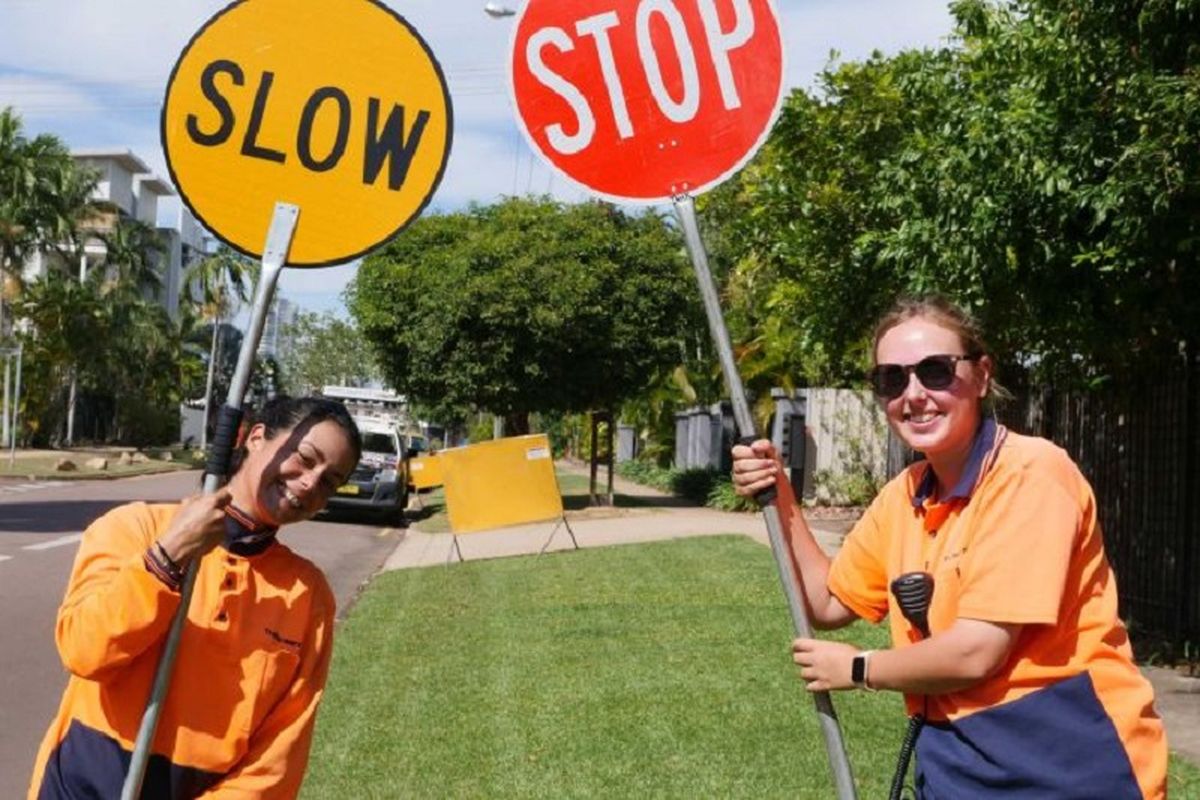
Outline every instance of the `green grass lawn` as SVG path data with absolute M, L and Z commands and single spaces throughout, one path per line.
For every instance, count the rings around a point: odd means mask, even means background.
M 720 796 L 829 798 L 833 793 L 815 711 L 789 660 L 790 623 L 768 550 L 742 537 L 732 536 L 580 551 L 387 573 L 374 581 L 339 631 L 330 683 L 318 726 L 304 797 L 687 797 Z M 896 695 L 852 693 L 835 696 L 863 797 L 884 797 L 905 721 Z M 873 646 L 883 645 L 885 631 L 861 625 L 845 635 Z
M 0 451 L 0 477 L 46 480 L 88 480 L 120 478 L 198 468 L 202 467 L 202 462 L 193 456 L 192 451 L 172 450 L 168 448 L 158 448 L 150 451 L 150 461 L 122 465 L 118 463 L 119 452 L 112 449 L 105 450 L 43 451 L 24 451 L 10 462 L 10 454 L 8 450 Z M 86 468 L 85 462 L 94 457 L 102 457 L 108 460 L 108 467 L 103 472 Z M 58 471 L 55 466 L 61 458 L 67 458 L 74 462 L 77 468 L 73 471 Z M 172 454 L 174 461 L 162 461 L 159 456 L 169 450 Z
M 317 727 L 304 798 L 494 797 L 517 798 L 733 797 L 834 798 L 816 713 L 790 662 L 791 625 L 768 550 L 738 535 L 586 550 L 386 573 L 372 582 L 338 633 L 329 686 Z M 901 700 L 895 694 L 850 692 L 834 695 L 861 798 L 885 798 L 904 726 Z M 1200 770 L 1172 759 L 1171 797 L 1200 797 Z M 885 629 L 859 624 L 836 635 L 866 647 L 884 646 Z

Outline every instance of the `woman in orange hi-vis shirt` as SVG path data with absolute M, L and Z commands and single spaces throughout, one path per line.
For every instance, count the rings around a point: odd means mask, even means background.
M 1168 750 L 1150 686 L 1133 662 L 1127 632 L 1118 616 L 1116 582 L 1106 557 L 1091 487 L 1068 456 L 1048 440 L 1009 433 L 984 411 L 995 392 L 994 366 L 976 324 L 959 308 L 939 298 L 903 300 L 879 322 L 875 336 L 872 387 L 896 435 L 926 457 L 887 483 L 832 560 L 821 550 L 808 529 L 768 441 L 734 447 L 733 479 L 743 496 L 773 486 L 815 627 L 838 628 L 860 617 L 877 623 L 889 615 L 893 648 L 869 653 L 843 643 L 801 638 L 793 643 L 794 658 L 810 690 L 866 689 L 903 691 L 910 714 L 926 718 L 916 739 L 916 795 L 926 800 L 1008 798 L 1164 798 Z M 923 615 L 891 584 L 903 575 L 910 590 L 915 575 L 927 601 Z
M 275 540 L 278 527 L 314 516 L 357 464 L 361 448 L 358 430 L 342 405 L 321 398 L 280 398 L 270 401 L 245 436 L 240 463 L 227 486 L 216 493 L 166 505 L 128 504 L 106 514 L 85 531 L 57 620 L 56 642 L 70 678 L 57 715 L 39 748 L 28 799 L 118 798 L 170 623 L 180 603 L 179 586 L 189 561 L 200 558 L 195 588 L 143 784 L 142 797 L 172 800 L 187 798 L 294 798 L 305 772 L 313 725 L 330 663 L 335 599 L 321 570 Z

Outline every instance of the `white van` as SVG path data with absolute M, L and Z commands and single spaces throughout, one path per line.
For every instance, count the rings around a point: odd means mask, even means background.
M 403 513 L 409 499 L 408 453 L 395 427 L 384 421 L 369 419 L 355 419 L 362 438 L 362 455 L 359 463 L 347 482 L 328 500 L 327 508 L 331 511 L 357 511 L 381 517 L 392 523 L 403 524 Z

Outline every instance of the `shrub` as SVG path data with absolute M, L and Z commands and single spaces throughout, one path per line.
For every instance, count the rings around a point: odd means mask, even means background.
M 705 504 L 710 507 L 718 510 L 736 512 L 750 512 L 758 510 L 758 504 L 751 498 L 747 498 L 736 494 L 731 479 L 726 475 L 722 475 L 717 478 L 710 490 Z
M 740 497 L 735 494 L 728 474 L 711 468 L 693 468 L 685 470 L 669 469 L 658 466 L 651 461 L 638 459 L 617 464 L 617 473 L 626 479 L 682 497 L 697 504 L 728 511 L 755 511 L 758 507 L 753 500 Z
M 651 461 L 641 459 L 622 462 L 616 466 L 618 474 L 627 479 L 666 492 L 673 491 L 672 486 L 674 471 L 657 465 Z
M 675 472 L 671 480 L 671 492 L 699 504 L 705 504 L 710 492 L 717 480 L 718 475 L 717 471 L 707 468 L 692 468 Z

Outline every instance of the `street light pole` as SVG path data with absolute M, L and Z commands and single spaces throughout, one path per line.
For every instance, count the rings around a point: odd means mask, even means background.
M 0 348 L 0 357 L 4 357 L 4 402 L 2 414 L 4 435 L 0 440 L 0 448 L 7 445 L 10 449 L 9 468 L 15 463 L 15 450 L 18 431 L 19 409 L 21 386 L 21 371 L 23 346 L 19 344 L 15 347 Z M 10 382 L 14 358 L 16 363 L 15 368 L 15 387 L 11 387 Z M 14 389 L 10 394 L 10 388 Z
M 14 401 L 12 406 L 11 439 L 9 466 L 11 470 L 15 462 L 15 451 L 20 419 L 19 411 L 21 392 L 21 384 L 23 353 L 23 345 L 19 344 L 16 351 L 17 357 L 17 363 L 15 381 Z

